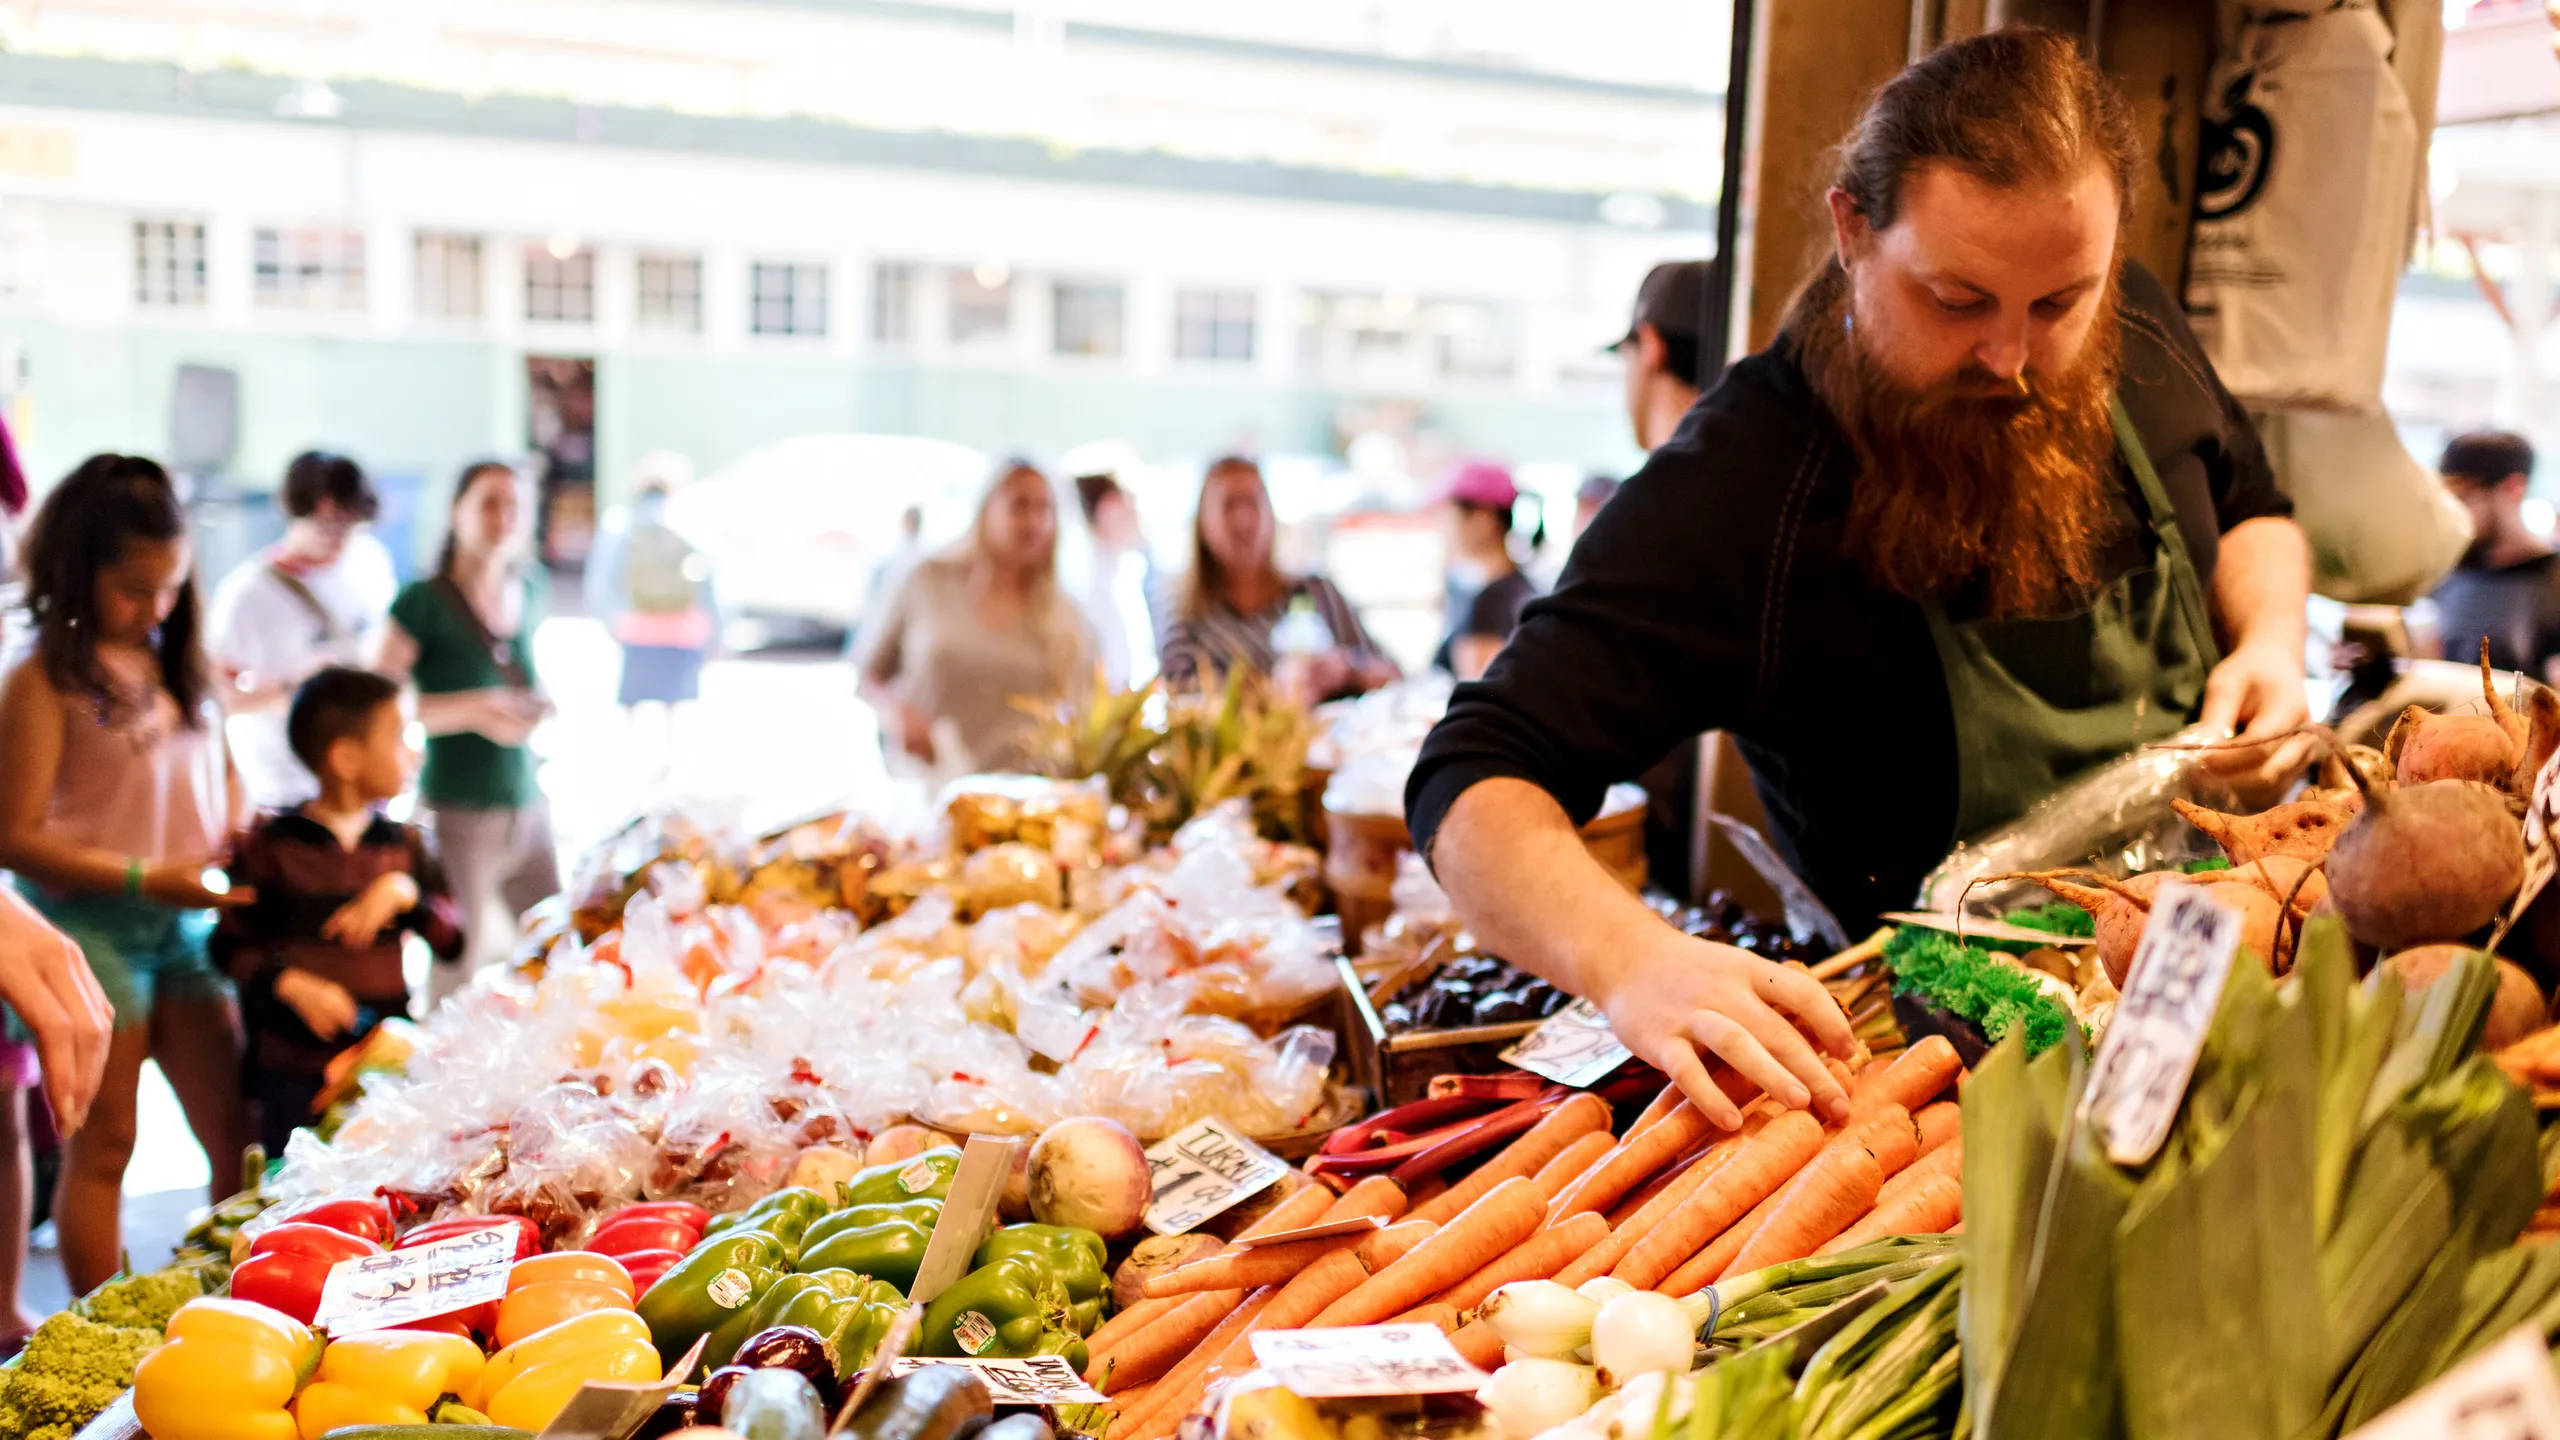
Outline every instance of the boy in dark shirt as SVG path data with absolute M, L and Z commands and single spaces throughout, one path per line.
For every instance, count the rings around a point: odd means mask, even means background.
M 365 1038 L 383 1019 L 405 1013 L 409 999 L 402 966 L 402 936 L 417 933 L 440 958 L 456 958 L 464 948 L 458 913 L 421 832 L 383 817 L 376 807 L 403 792 L 416 766 L 396 683 L 370 672 L 334 666 L 311 675 L 295 695 L 286 724 L 291 749 L 319 781 L 319 795 L 297 809 L 266 814 L 239 839 L 228 873 L 233 884 L 254 890 L 253 903 L 224 911 L 212 941 L 212 955 L 238 981 L 246 1038 L 246 1094 L 260 1107 L 260 1137 L 271 1155 L 280 1153 L 295 1127 L 309 1122 L 330 1061 Z

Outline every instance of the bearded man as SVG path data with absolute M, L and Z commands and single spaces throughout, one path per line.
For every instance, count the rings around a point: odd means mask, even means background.
M 2122 100 L 2066 38 L 2012 30 L 1943 47 L 1882 87 L 1844 144 L 1829 200 L 1836 249 L 1795 299 L 1777 343 L 1735 365 L 1582 536 L 1553 596 L 1533 605 L 1483 683 L 1463 689 L 1425 748 L 1407 794 L 1410 825 L 1460 912 L 1487 948 L 1600 1005 L 1629 1049 L 1670 1074 L 1709 1117 L 1730 1127 L 1739 1115 L 1704 1072 L 1710 1054 L 1787 1104 L 1840 1111 L 1847 1101 L 1804 1034 L 1839 1055 L 1853 1044 L 1835 1005 L 1805 974 L 1678 933 L 1608 878 L 1575 837 L 1606 789 L 1704 728 L 1735 733 L 1788 858 L 1855 933 L 1902 904 L 1955 843 L 2005 822 L 2084 771 L 2198 721 L 2265 737 L 2303 722 L 2307 551 L 2253 433 L 2158 282 L 2122 254 L 2136 149 Z M 2290 741 L 2219 759 L 2245 782 L 2273 783 L 2305 757 Z

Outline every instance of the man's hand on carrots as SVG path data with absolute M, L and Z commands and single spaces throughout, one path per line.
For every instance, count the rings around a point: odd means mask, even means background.
M 1719 1058 L 1749 1083 L 1784 1104 L 1837 1118 L 1847 1113 L 1848 1097 L 1798 1025 L 1808 1028 L 1828 1053 L 1845 1060 L 1853 1053 L 1856 1039 L 1834 999 L 1811 975 L 1723 945 L 1667 933 L 1659 945 L 1623 957 L 1591 997 L 1607 1015 L 1619 1039 L 1638 1058 L 1661 1069 L 1716 1127 L 1730 1131 L 1741 1123 L 1741 1108 L 1709 1077 L 1705 1057 Z

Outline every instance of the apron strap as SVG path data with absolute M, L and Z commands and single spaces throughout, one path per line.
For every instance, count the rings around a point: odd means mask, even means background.
M 2179 602 L 2176 607 L 2189 627 L 2199 655 L 2211 666 L 2221 655 L 2211 627 L 2210 614 L 2199 573 L 2193 563 L 2177 513 L 2120 398 L 2111 395 L 2108 406 L 2119 449 L 2133 475 L 2148 512 L 2149 524 L 2159 548 L 2161 567 Z

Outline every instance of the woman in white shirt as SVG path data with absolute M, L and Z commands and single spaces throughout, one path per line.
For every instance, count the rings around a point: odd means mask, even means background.
M 285 712 L 300 681 L 328 665 L 364 665 L 378 643 L 396 586 L 386 551 L 364 529 L 376 513 L 379 500 L 358 464 L 344 456 L 310 451 L 291 461 L 278 495 L 289 522 L 281 539 L 225 577 L 211 597 L 206 643 L 220 682 L 232 750 L 252 803 L 262 809 L 287 809 L 314 796 L 317 782 L 293 755 L 285 736 Z

